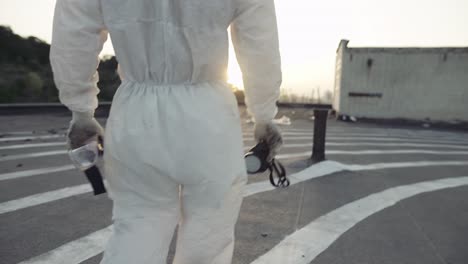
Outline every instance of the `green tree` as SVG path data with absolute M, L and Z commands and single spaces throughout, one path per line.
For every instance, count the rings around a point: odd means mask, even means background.
M 2 83 L 0 83 L 0 103 L 13 103 L 17 95 L 16 94 L 14 87 L 8 86 L 8 84 Z
M 28 72 L 21 83 L 25 86 L 21 88 L 21 95 L 26 97 L 35 99 L 36 98 L 40 97 L 42 94 L 42 90 L 44 83 L 38 73 L 34 72 Z

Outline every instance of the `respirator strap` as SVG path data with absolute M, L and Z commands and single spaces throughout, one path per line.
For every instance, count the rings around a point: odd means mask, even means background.
M 290 185 L 290 181 L 289 180 L 286 176 L 286 171 L 283 165 L 279 162 L 274 159 L 273 159 L 268 169 L 270 170 L 270 174 L 269 176 L 270 182 L 273 186 L 278 187 L 284 188 L 289 186 Z M 275 182 L 275 177 L 274 175 L 276 172 L 278 180 L 276 181 Z
M 84 171 L 85 174 L 93 189 L 94 195 L 100 195 L 98 194 L 106 193 L 106 189 L 104 185 L 103 178 L 97 166 L 92 166 Z

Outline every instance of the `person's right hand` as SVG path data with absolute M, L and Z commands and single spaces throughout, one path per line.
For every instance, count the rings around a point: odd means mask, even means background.
M 69 148 L 74 149 L 82 146 L 87 144 L 91 140 L 101 138 L 102 141 L 104 130 L 94 117 L 92 113 L 85 113 L 73 112 L 73 118 L 70 124 L 67 137 L 68 139 L 68 144 Z
M 267 161 L 270 162 L 278 153 L 283 143 L 282 137 L 278 128 L 273 122 L 269 122 L 267 123 L 256 123 L 254 129 L 254 136 L 257 142 L 264 141 L 268 146 L 270 151 L 270 155 L 268 156 Z

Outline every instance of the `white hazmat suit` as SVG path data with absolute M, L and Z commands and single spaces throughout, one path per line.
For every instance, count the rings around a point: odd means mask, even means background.
M 273 0 L 57 0 L 51 51 L 51 61 L 61 101 L 72 111 L 91 118 L 98 102 L 97 73 L 98 57 L 109 32 L 123 77 L 122 83 L 115 95 L 105 133 L 105 151 L 104 162 L 109 191 L 114 203 L 113 217 L 114 230 L 101 263 L 110 264 L 164 264 L 175 227 L 179 224 L 176 252 L 174 264 L 231 264 L 234 242 L 234 229 L 242 199 L 242 189 L 246 182 L 246 169 L 243 159 L 242 136 L 236 100 L 226 83 L 226 73 L 228 58 L 228 27 L 231 27 L 232 39 L 243 74 L 247 108 L 258 123 L 269 123 L 275 115 L 281 77 L 276 20 Z

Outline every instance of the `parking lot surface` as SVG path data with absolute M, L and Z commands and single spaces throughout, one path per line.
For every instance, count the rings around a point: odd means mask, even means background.
M 468 263 L 468 133 L 434 130 L 430 128 L 396 128 L 355 123 L 345 123 L 329 120 L 326 138 L 326 161 L 315 164 L 309 162 L 312 146 L 313 120 L 292 120 L 291 125 L 281 126 L 285 143 L 278 158 L 286 165 L 292 185 L 285 189 L 274 189 L 270 185 L 266 174 L 251 176 L 244 195 L 244 200 L 236 230 L 236 243 L 233 264 L 299 264 L 303 263 L 324 264 L 404 264 L 464 264 Z M 0 246 L 0 264 L 43 263 L 51 264 L 98 263 L 112 228 L 111 211 L 112 202 L 105 195 L 93 196 L 84 175 L 73 167 L 67 156 L 64 136 L 69 120 L 68 116 L 58 114 L 40 115 L 0 116 Z M 251 125 L 243 120 L 244 142 L 246 150 L 254 144 Z M 171 262 L 173 246 L 167 262 Z

